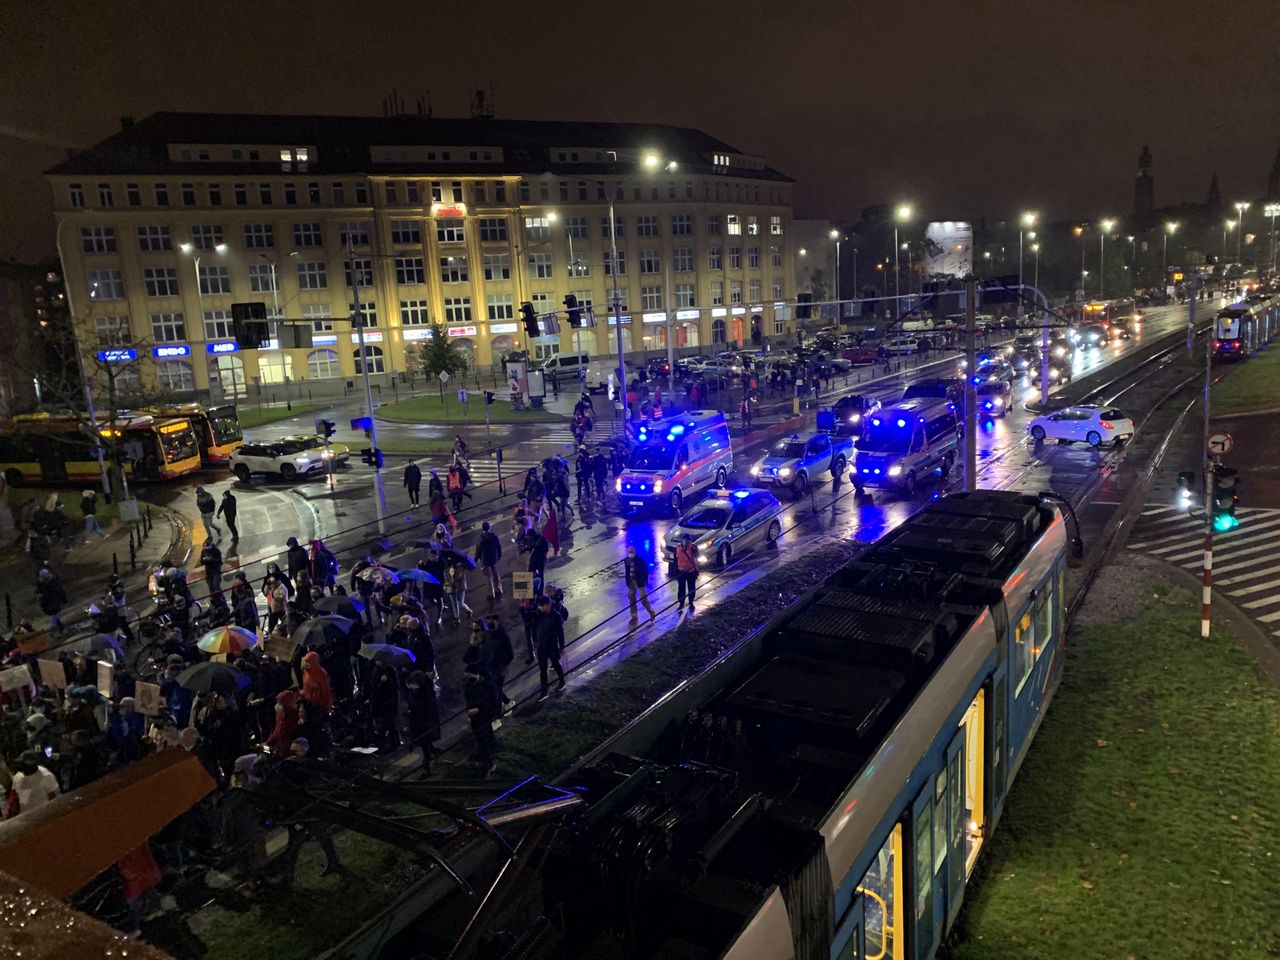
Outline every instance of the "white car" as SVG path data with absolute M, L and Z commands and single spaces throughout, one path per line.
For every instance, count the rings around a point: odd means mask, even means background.
M 883 340 L 879 345 L 880 349 L 886 354 L 893 355 L 913 354 L 919 351 L 921 346 L 920 338 L 901 336 Z
M 1135 432 L 1133 421 L 1116 408 L 1097 405 L 1077 405 L 1035 418 L 1028 425 L 1028 433 L 1038 442 L 1048 439 L 1054 439 L 1064 443 L 1080 441 L 1096 446 L 1106 443 L 1118 443 L 1129 440 Z
M 229 467 L 239 480 L 247 483 L 253 473 L 277 474 L 287 481 L 312 473 L 327 472 L 331 459 L 336 466 L 338 455 L 345 458 L 346 446 L 341 444 L 342 452 L 337 454 L 331 446 L 328 457 L 322 443 L 318 446 L 312 444 L 313 438 L 292 437 L 264 443 L 245 443 L 231 454 Z

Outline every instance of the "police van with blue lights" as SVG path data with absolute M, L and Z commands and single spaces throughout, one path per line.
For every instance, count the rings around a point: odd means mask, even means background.
M 833 478 L 842 476 L 852 452 L 853 445 L 851 438 L 832 435 L 820 430 L 806 437 L 794 433 L 783 437 L 773 444 L 765 455 L 750 468 L 753 483 L 758 486 L 788 489 L 796 499 L 807 492 L 813 479 L 820 474 L 829 472 Z M 829 423 L 834 416 L 828 415 Z
M 721 411 L 690 411 L 677 416 L 640 423 L 636 429 L 636 440 L 626 467 L 614 484 L 625 513 L 652 506 L 665 506 L 678 515 L 686 499 L 710 487 L 724 488 L 734 461 L 728 426 Z
M 851 479 L 860 492 L 864 487 L 876 487 L 895 490 L 907 497 L 913 496 L 921 482 L 934 475 L 948 476 L 959 454 L 960 427 L 954 403 L 934 398 L 914 398 L 877 411 L 866 424 L 863 434 L 856 443 L 856 454 Z
M 768 491 L 749 489 L 716 490 L 708 498 L 695 506 L 667 531 L 664 537 L 664 556 L 668 563 L 674 566 L 676 545 L 686 540 L 693 543 L 700 559 L 713 560 L 720 567 L 726 566 L 734 557 L 759 544 L 774 546 L 782 532 L 780 516 L 782 507 L 778 499 Z

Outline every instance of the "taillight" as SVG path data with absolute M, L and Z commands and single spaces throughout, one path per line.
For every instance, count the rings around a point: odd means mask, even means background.
M 1215 340 L 1214 343 L 1214 349 L 1218 349 L 1222 346 L 1222 342 L 1219 340 Z
M 1102 421 L 1101 424 L 1104 429 L 1111 430 L 1115 428 L 1111 422 Z

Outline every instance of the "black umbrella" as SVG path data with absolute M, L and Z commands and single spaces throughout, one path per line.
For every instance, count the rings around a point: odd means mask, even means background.
M 358 651 L 358 655 L 363 658 L 398 667 L 408 666 L 415 662 L 416 658 L 412 651 L 395 645 L 382 643 L 363 643 Z
M 453 549 L 448 549 L 440 552 L 440 559 L 448 565 L 460 565 L 467 569 L 473 570 L 477 567 L 475 561 L 464 553 Z
M 220 662 L 208 661 L 195 664 L 181 672 L 177 678 L 178 685 L 197 693 L 213 692 L 227 695 L 231 695 L 251 682 L 249 678 L 239 671 Z
M 319 613 L 336 615 L 351 620 L 359 620 L 364 608 L 360 601 L 352 597 L 338 594 L 324 596 L 317 600 L 314 605 Z
M 354 624 L 351 619 L 331 614 L 311 618 L 300 624 L 290 637 L 295 645 L 316 646 L 327 644 L 341 639 L 349 634 Z

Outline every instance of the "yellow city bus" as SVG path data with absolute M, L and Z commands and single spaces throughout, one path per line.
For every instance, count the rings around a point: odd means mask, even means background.
M 0 472 L 12 487 L 28 483 L 93 482 L 100 476 L 94 443 L 74 416 L 38 413 L 19 415 L 0 423 Z M 200 450 L 189 419 L 130 415 L 100 429 L 104 437 L 119 437 L 124 454 L 126 475 L 135 480 L 159 480 L 172 479 L 195 472 L 201 467 Z
M 197 403 L 191 402 L 144 408 L 140 412 L 157 416 L 187 418 L 191 423 L 200 448 L 203 465 L 225 467 L 235 449 L 243 445 L 243 436 L 236 409 L 233 403 L 207 407 Z

